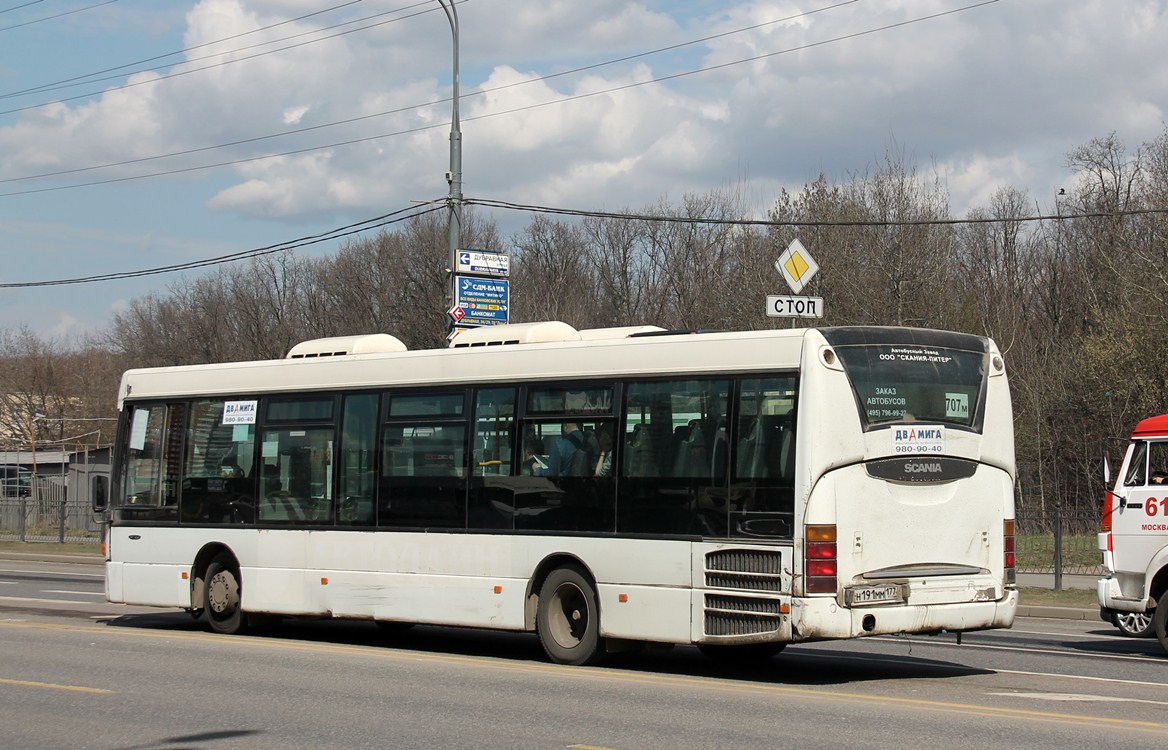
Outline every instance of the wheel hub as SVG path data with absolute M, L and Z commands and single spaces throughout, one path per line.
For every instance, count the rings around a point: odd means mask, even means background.
M 234 577 L 225 571 L 221 571 L 210 579 L 208 583 L 208 604 L 215 613 L 220 614 L 232 612 L 237 607 L 239 602 L 238 587 Z

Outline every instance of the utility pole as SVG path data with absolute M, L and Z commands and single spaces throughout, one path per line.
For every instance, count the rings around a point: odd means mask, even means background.
M 457 13 L 455 8 L 456 0 L 438 0 L 448 19 L 451 28 L 453 43 L 452 114 L 450 137 L 450 165 L 445 177 L 449 185 L 448 200 L 448 271 L 449 281 L 447 308 L 453 306 L 457 297 L 456 283 L 457 254 L 461 245 L 462 213 L 462 173 L 461 134 L 459 113 L 459 30 Z M 450 321 L 450 330 L 454 329 L 454 322 Z

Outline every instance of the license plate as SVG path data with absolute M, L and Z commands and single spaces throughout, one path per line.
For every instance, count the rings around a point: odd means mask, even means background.
M 902 603 L 905 599 L 905 593 L 903 584 L 882 584 L 878 585 L 870 585 L 854 586 L 845 590 L 845 601 L 848 606 L 868 605 L 894 603 Z

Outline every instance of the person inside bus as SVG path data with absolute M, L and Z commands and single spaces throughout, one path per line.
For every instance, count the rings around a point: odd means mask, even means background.
M 564 422 L 561 428 L 561 439 L 554 443 L 548 456 L 546 467 L 534 473 L 539 475 L 553 477 L 576 476 L 582 476 L 590 473 L 587 467 L 582 464 L 581 459 L 587 460 L 584 450 L 585 442 L 585 435 L 576 422 Z
M 598 477 L 605 477 L 610 475 L 612 470 L 612 456 L 613 438 L 611 428 L 604 426 L 597 430 L 598 453 L 593 474 Z
M 1166 480 L 1168 480 L 1168 472 L 1160 471 L 1153 471 L 1151 475 L 1150 484 L 1159 485 L 1165 484 Z

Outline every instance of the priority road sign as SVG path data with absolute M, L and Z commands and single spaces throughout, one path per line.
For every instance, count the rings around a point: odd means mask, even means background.
M 796 237 L 774 263 L 775 267 L 784 277 L 794 293 L 799 294 L 819 269 L 819 266 L 801 242 Z

